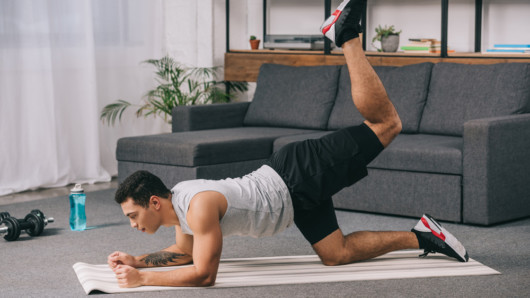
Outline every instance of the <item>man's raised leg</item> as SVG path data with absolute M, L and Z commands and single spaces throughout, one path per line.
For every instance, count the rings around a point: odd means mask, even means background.
M 343 50 L 346 60 L 351 81 L 352 95 L 353 101 L 358 110 L 364 116 L 366 125 L 372 129 L 382 143 L 386 148 L 394 138 L 398 135 L 401 130 L 401 121 L 393 105 L 389 99 L 385 89 L 382 83 L 374 70 L 366 58 L 359 38 L 355 38 L 348 41 L 343 44 Z
M 401 129 L 401 122 L 395 109 L 388 97 L 384 87 L 379 78 L 366 58 L 358 37 L 343 43 L 343 50 L 347 63 L 351 80 L 353 101 L 360 113 L 364 116 L 366 125 L 371 128 L 385 147 L 391 142 Z M 413 232 L 381 231 L 374 232 L 370 231 L 355 232 L 345 236 L 339 229 L 313 245 L 314 249 L 326 265 L 333 265 L 344 264 L 376 257 L 392 251 L 404 249 L 415 249 L 419 248 L 417 237 Z
M 372 129 L 385 148 L 401 130 L 401 122 L 395 109 L 388 97 L 383 84 L 366 58 L 358 36 L 360 29 L 359 23 L 361 15 L 359 11 L 366 4 L 364 0 L 346 0 L 340 5 L 335 13 L 321 27 L 323 33 L 338 45 L 342 46 L 350 75 L 353 101 L 360 113 L 364 116 L 366 125 Z M 366 231 L 354 232 L 344 237 L 342 230 L 338 229 L 312 246 L 325 265 L 335 265 L 373 258 L 395 250 L 419 248 L 418 240 L 414 232 L 404 232 L 386 231 L 378 232 Z
M 401 130 L 401 122 L 397 113 L 394 107 L 388 98 L 387 94 L 379 78 L 366 58 L 360 42 L 359 35 L 362 30 L 360 23 L 361 18 L 366 6 L 366 0 L 344 0 L 327 20 L 320 27 L 322 33 L 329 39 L 334 42 L 337 46 L 342 47 L 349 71 L 351 82 L 353 101 L 360 113 L 364 116 L 366 125 L 372 129 L 382 143 L 385 148 Z
M 342 46 L 350 75 L 353 101 L 358 110 L 365 117 L 365 123 L 376 135 L 384 147 L 388 146 L 401 130 L 401 121 L 393 105 L 390 101 L 384 87 L 376 73 L 366 58 L 359 39 L 361 11 L 366 4 L 366 0 L 344 0 L 331 17 L 326 20 L 321 28 L 322 32 L 339 46 Z M 339 228 L 312 246 L 325 265 L 338 265 L 373 258 L 392 251 L 404 249 L 425 249 L 425 255 L 431 252 L 440 252 L 464 262 L 468 260 L 467 252 L 460 242 L 429 215 L 424 215 L 411 232 L 391 231 L 383 231 L 379 232 L 367 231 L 355 232 L 345 236 Z

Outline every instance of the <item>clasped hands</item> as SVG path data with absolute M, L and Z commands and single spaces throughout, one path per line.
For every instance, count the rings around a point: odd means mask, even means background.
M 108 263 L 109 267 L 113 270 L 117 279 L 119 287 L 123 288 L 127 288 L 136 287 L 143 285 L 143 278 L 141 272 L 134 267 L 137 267 L 137 263 L 136 259 L 132 256 L 128 254 L 122 252 L 116 251 L 108 256 Z

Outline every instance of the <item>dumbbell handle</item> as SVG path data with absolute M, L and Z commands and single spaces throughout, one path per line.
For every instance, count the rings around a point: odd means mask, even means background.
M 8 228 L 7 226 L 3 226 L 1 227 L 0 228 L 0 234 L 4 234 L 8 233 Z
M 17 219 L 17 220 L 21 226 L 22 231 L 23 230 L 28 227 L 29 227 L 28 225 L 29 223 L 23 219 Z M 52 223 L 54 222 L 54 218 L 52 217 L 48 217 L 50 218 L 43 218 L 44 224 L 47 225 L 48 223 Z
M 32 228 L 34 228 L 34 224 L 35 223 L 26 221 L 18 219 L 17 220 L 19 223 L 20 230 L 24 230 Z

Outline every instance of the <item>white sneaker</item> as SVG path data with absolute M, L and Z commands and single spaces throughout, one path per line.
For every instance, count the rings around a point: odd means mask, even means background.
M 462 262 L 467 262 L 469 258 L 466 250 L 460 242 L 450 233 L 445 229 L 433 218 L 429 214 L 424 214 L 420 220 L 411 231 L 415 233 L 425 247 L 422 247 L 425 253 L 419 256 L 424 257 L 430 253 L 434 253 L 438 252 L 457 259 Z
M 345 42 L 358 36 L 363 31 L 360 25 L 360 21 L 366 4 L 366 0 L 344 0 L 337 8 L 333 14 L 321 24 L 320 30 L 324 35 L 338 46 L 340 47 Z

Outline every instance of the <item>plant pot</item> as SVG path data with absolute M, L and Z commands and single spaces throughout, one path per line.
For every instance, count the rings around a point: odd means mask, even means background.
M 395 34 L 391 34 L 385 37 L 384 35 L 381 39 L 381 43 L 382 51 L 385 52 L 396 52 L 399 46 L 399 35 Z
M 257 50 L 259 48 L 260 40 L 256 39 L 254 40 L 249 40 L 250 44 L 252 50 Z

